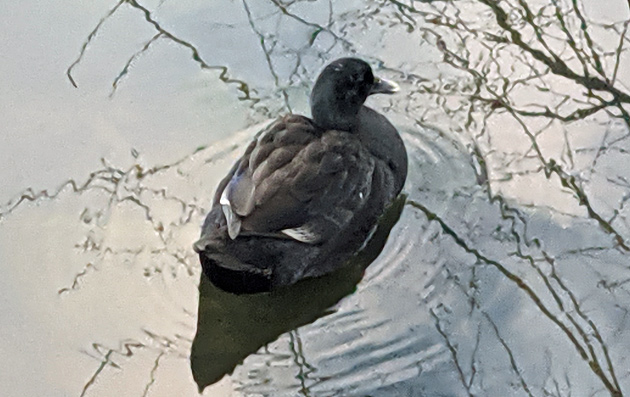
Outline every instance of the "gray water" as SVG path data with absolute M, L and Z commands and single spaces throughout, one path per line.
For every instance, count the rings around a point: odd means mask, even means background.
M 602 8 L 597 1 L 407 1 L 266 1 L 39 2 L 0 2 L 0 73 L 1 159 L 0 224 L 0 385 L 3 396 L 195 396 L 283 396 L 620 396 L 630 392 L 630 298 L 629 145 L 628 3 L 617 0 Z M 348 54 L 369 60 L 378 75 L 398 81 L 403 89 L 395 96 L 370 98 L 369 104 L 397 123 L 411 159 L 399 218 L 383 245 L 362 256 L 376 259 L 366 269 L 359 259 L 337 273 L 271 294 L 236 296 L 217 290 L 204 278 L 192 247 L 217 184 L 262 124 L 285 112 L 308 114 L 308 94 L 314 78 L 328 61 Z

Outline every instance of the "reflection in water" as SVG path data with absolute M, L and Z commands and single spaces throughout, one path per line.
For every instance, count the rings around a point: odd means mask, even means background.
M 199 301 L 197 330 L 191 352 L 191 366 L 194 378 L 200 390 L 214 383 L 233 370 L 243 359 L 279 336 L 302 325 L 310 323 L 327 314 L 326 310 L 355 290 L 356 285 L 362 278 L 366 267 L 378 256 L 384 246 L 390 231 L 399 218 L 406 199 L 401 195 L 391 206 L 383 216 L 376 231 L 364 249 L 359 253 L 345 266 L 339 270 L 323 277 L 305 280 L 295 285 L 272 292 L 252 295 L 236 295 L 222 291 L 213 285 L 206 276 L 202 274 L 199 287 Z
M 123 1 L 108 5 L 93 2 L 44 2 L 26 1 L 0 3 L 4 58 L 0 107 L 8 132 L 2 136 L 4 193 L 0 207 L 0 316 L 1 384 L 16 395 L 157 396 L 198 396 L 188 357 L 193 350 L 193 371 L 201 387 L 229 374 L 205 389 L 204 395 L 339 396 L 619 396 L 629 393 L 629 342 L 630 140 L 627 1 L 560 0 L 403 2 L 399 1 L 255 1 L 225 2 Z M 367 269 L 352 266 L 329 278 L 309 281 L 260 301 L 223 294 L 202 281 L 199 317 L 195 318 L 200 268 L 191 247 L 215 186 L 253 134 L 232 132 L 289 110 L 304 114 L 309 83 L 327 60 L 350 54 L 371 60 L 379 73 L 401 82 L 403 95 L 369 103 L 400 125 L 410 154 L 408 200 L 381 253 Z M 191 349 L 197 320 L 200 336 Z M 76 89 L 62 72 L 68 68 Z

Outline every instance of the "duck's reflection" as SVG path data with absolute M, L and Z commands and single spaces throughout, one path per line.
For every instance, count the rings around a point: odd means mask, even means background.
M 376 231 L 365 248 L 340 270 L 319 278 L 307 279 L 292 286 L 271 292 L 252 295 L 237 295 L 225 292 L 214 286 L 204 274 L 202 274 L 199 287 L 198 325 L 191 352 L 191 365 L 192 373 L 200 391 L 221 379 L 224 375 L 229 373 L 249 355 L 257 351 L 266 344 L 275 340 L 281 335 L 302 325 L 310 323 L 327 314 L 329 309 L 342 298 L 352 293 L 361 279 L 367 266 L 374 261 L 382 250 L 391 229 L 398 220 L 402 211 L 406 197 L 400 196 L 385 213 Z

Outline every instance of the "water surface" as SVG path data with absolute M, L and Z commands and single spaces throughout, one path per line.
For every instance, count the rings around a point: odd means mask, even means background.
M 630 391 L 628 366 L 630 289 L 628 201 L 630 191 L 628 155 L 628 4 L 614 0 L 604 9 L 595 1 L 357 1 L 238 1 L 214 3 L 128 0 L 85 4 L 24 2 L 0 4 L 1 55 L 0 110 L 5 130 L 0 142 L 4 188 L 0 194 L 0 327 L 1 385 L 14 396 L 195 396 L 329 396 L 622 396 Z M 411 160 L 404 198 L 389 221 L 399 220 L 363 258 L 376 259 L 367 269 L 359 259 L 338 273 L 272 294 L 241 297 L 220 292 L 204 279 L 192 247 L 216 185 L 263 122 L 286 112 L 308 113 L 307 99 L 313 79 L 328 61 L 348 54 L 369 60 L 378 74 L 400 82 L 403 91 L 396 96 L 370 98 L 369 103 L 399 125 Z

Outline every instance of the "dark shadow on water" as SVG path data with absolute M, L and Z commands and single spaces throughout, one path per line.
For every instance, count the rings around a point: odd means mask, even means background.
M 374 261 L 383 249 L 392 228 L 399 219 L 407 197 L 401 195 L 385 213 L 375 233 L 364 249 L 360 252 L 341 269 L 323 277 L 304 280 L 294 285 L 271 292 L 251 295 L 237 295 L 225 292 L 214 286 L 204 274 L 202 274 L 199 287 L 199 300 L 197 332 L 192 345 L 191 358 L 192 373 L 200 392 L 206 387 L 220 380 L 224 375 L 229 373 L 249 355 L 256 352 L 263 346 L 275 340 L 281 335 L 298 327 L 312 322 L 330 313 L 329 309 L 344 297 L 354 292 L 368 265 Z

